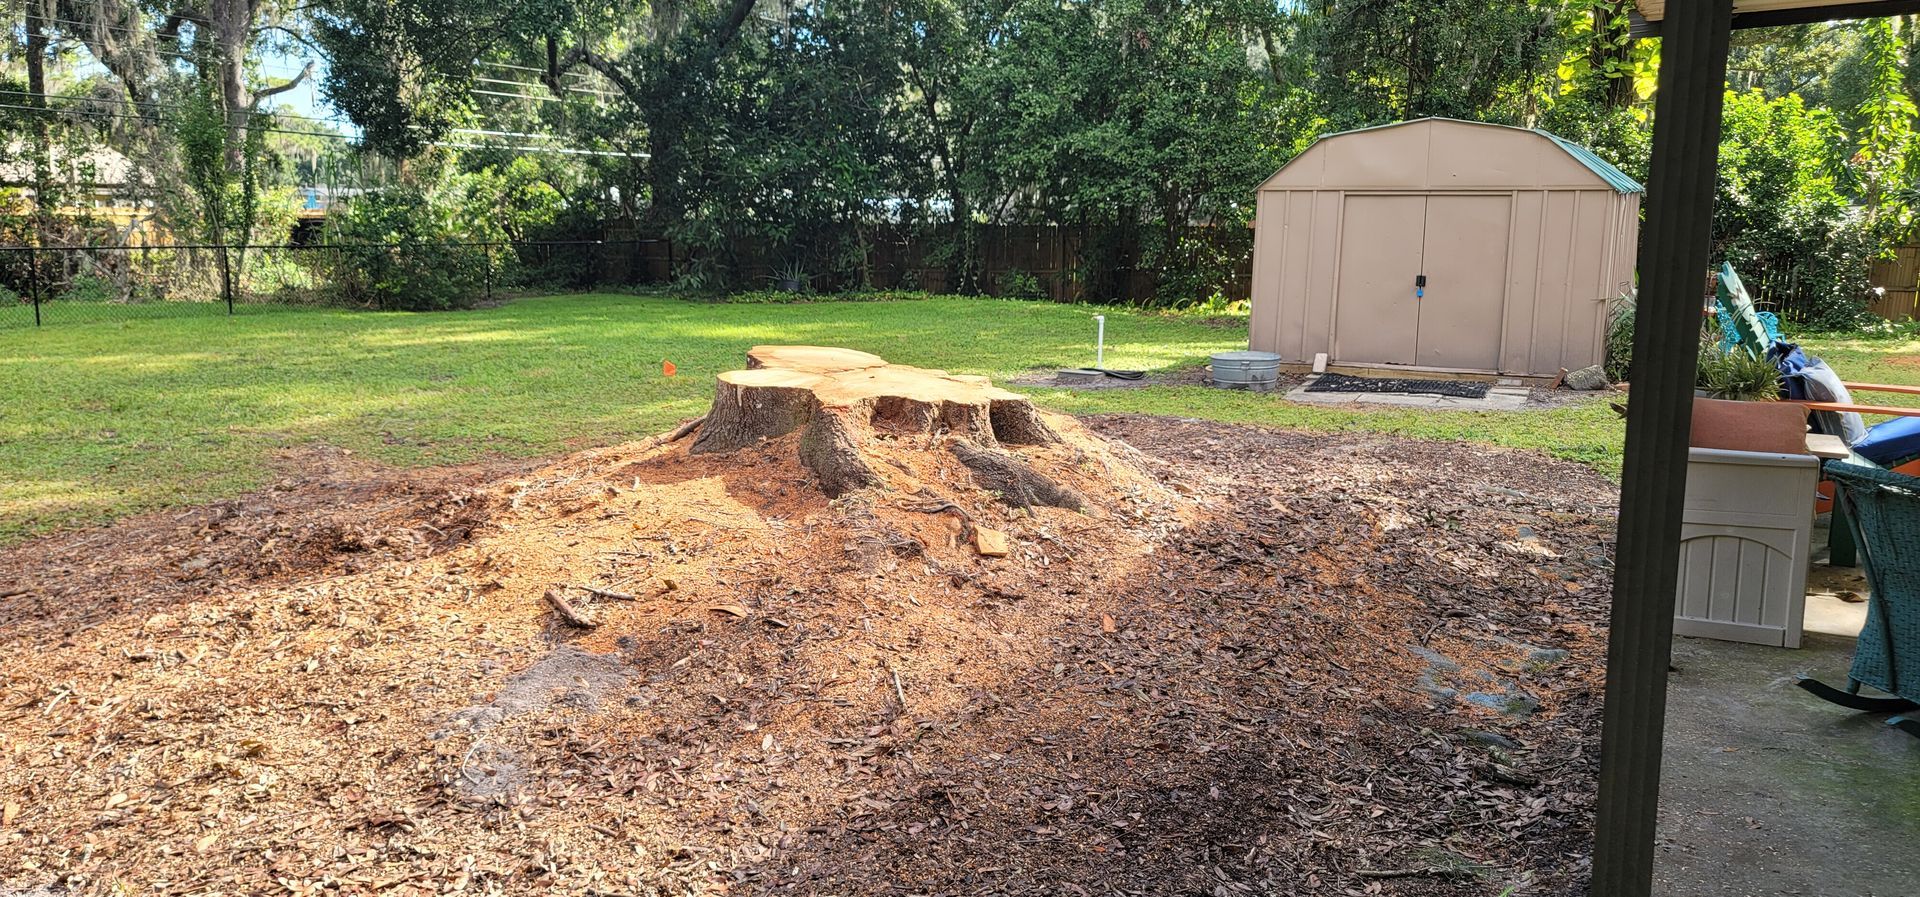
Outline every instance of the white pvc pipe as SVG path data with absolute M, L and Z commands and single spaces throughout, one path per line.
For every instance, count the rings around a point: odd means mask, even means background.
M 1097 326 L 1096 359 L 1096 368 L 1104 368 L 1104 327 L 1105 319 L 1104 315 L 1094 315 Z

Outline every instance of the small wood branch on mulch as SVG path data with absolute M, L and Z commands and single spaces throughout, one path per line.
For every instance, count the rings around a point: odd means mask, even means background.
M 573 606 L 564 596 L 559 588 L 550 588 L 545 592 L 544 599 L 564 621 L 574 626 L 584 628 L 596 628 L 600 623 Z

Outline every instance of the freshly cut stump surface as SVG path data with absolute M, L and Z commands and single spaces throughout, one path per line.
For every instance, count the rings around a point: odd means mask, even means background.
M 883 466 L 874 464 L 869 447 L 877 442 L 913 440 L 926 449 L 944 445 L 980 478 L 982 487 L 999 492 L 1009 503 L 1024 507 L 1039 503 L 1079 509 L 1080 498 L 1004 447 L 1058 445 L 1062 438 L 1025 396 L 993 386 L 986 377 L 892 364 L 870 353 L 831 347 L 797 346 L 757 346 L 748 351 L 748 368 L 718 374 L 713 406 L 689 449 L 693 455 L 731 452 L 800 431 L 799 457 L 831 497 L 884 483 Z

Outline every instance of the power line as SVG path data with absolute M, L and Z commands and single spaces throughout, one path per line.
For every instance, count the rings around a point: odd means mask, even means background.
M 111 100 L 82 95 L 50 94 L 45 97 L 48 101 L 57 100 L 110 103 L 125 102 L 133 105 L 168 110 L 187 110 L 191 108 L 181 104 L 115 98 Z M 279 118 L 283 117 L 324 124 L 337 124 L 358 127 L 353 121 L 344 118 L 311 116 L 271 109 L 261 110 L 233 110 L 239 114 Z M 564 135 L 547 133 L 453 128 L 453 132 L 492 136 L 509 136 L 559 140 L 565 139 Z M 111 110 L 68 109 L 48 108 L 42 111 L 54 114 L 99 114 Z M 0 94 L 32 98 L 33 94 L 26 91 L 0 89 Z M 549 99 L 537 97 L 527 97 L 531 99 Z M 175 119 L 159 119 L 171 121 Z
M 0 108 L 22 110 L 56 116 L 65 115 L 78 115 L 114 118 L 129 118 L 141 121 L 156 121 L 179 123 L 181 119 L 162 116 L 146 116 L 105 110 L 57 109 L 48 109 L 32 106 L 4 103 L 0 103 Z M 340 139 L 356 139 L 351 135 L 323 132 L 290 130 L 265 127 L 256 129 L 263 132 L 299 135 Z
M 564 102 L 564 98 L 546 96 L 528 95 L 516 93 L 487 90 L 476 88 L 469 90 L 469 94 L 509 98 L 539 102 Z
M 563 155 L 583 155 L 616 157 L 632 159 L 650 159 L 650 153 L 632 153 L 616 151 L 594 150 L 560 147 L 520 146 L 438 141 L 430 144 L 438 147 L 473 149 L 501 149 L 525 152 L 548 153 Z
M 562 97 L 469 87 L 469 96 L 482 96 L 541 103 L 566 102 Z M 90 23 L 69 19 L 50 17 L 41 20 L 81 28 L 113 31 L 131 35 L 149 36 L 150 32 L 142 27 L 104 23 Z M 581 84 L 600 86 L 591 78 L 594 73 L 575 70 L 564 75 L 579 75 L 583 80 L 575 84 L 564 84 L 559 88 L 563 92 L 602 97 L 623 98 L 623 93 L 592 89 Z M 388 66 L 326 59 L 321 61 L 326 67 L 360 70 L 395 77 L 402 75 Z M 515 80 L 488 78 L 475 71 L 470 75 L 475 81 L 511 87 L 540 89 L 546 85 Z M 276 115 L 349 127 L 359 127 L 353 121 L 336 117 L 318 117 L 286 112 L 272 112 Z M 545 73 L 544 69 L 486 60 L 474 60 L 473 65 L 511 70 Z M 184 51 L 157 46 L 151 48 L 156 55 L 191 62 L 199 61 L 195 56 Z M 169 108 L 168 104 L 128 97 L 125 102 L 138 106 Z M 269 114 L 265 111 L 245 110 L 250 115 Z M 94 100 L 90 97 L 63 97 L 74 100 Z M 307 65 L 313 65 L 315 60 L 307 59 Z M 297 77 L 300 70 L 296 70 L 290 77 Z M 17 95 L 32 96 L 8 90 Z M 174 104 L 170 108 L 185 108 Z
M 429 145 L 451 148 L 474 149 L 489 149 L 569 155 L 587 155 L 629 158 L 650 158 L 650 154 L 562 147 L 489 144 L 447 141 L 430 141 Z M 102 110 L 55 110 L 0 102 L 0 109 L 13 109 L 56 115 L 86 115 L 98 117 L 129 118 L 145 121 L 179 122 L 179 119 L 156 116 L 152 118 Z M 255 129 L 263 132 L 353 141 L 360 139 L 352 135 L 262 127 Z M 455 133 L 469 133 L 483 135 L 506 134 L 559 140 L 559 135 L 541 135 L 526 133 L 485 131 L 474 129 L 449 129 Z
M 562 83 L 561 90 L 591 94 L 601 96 L 621 97 L 625 95 L 617 90 L 605 89 L 616 86 L 592 70 L 573 69 L 559 74 L 559 78 L 576 77 L 580 79 L 572 83 Z M 484 60 L 477 60 L 473 63 L 476 68 L 483 67 L 540 73 L 542 80 L 534 82 L 509 78 L 492 78 L 476 73 L 472 79 L 479 82 L 537 88 L 546 88 L 545 77 L 548 73 L 546 69 L 492 62 Z
M 101 23 L 91 23 L 69 19 L 46 17 L 40 21 L 87 29 L 97 29 L 131 35 L 158 37 L 155 33 L 141 27 Z M 402 74 L 390 66 L 372 63 L 326 59 L 320 61 L 328 67 L 354 69 L 398 77 Z M 473 60 L 473 65 L 539 73 L 545 73 L 547 69 L 485 60 Z M 194 54 L 161 46 L 156 43 L 152 50 L 156 55 L 188 61 L 196 61 Z M 581 77 L 584 83 L 592 83 L 595 73 L 590 70 L 574 70 L 562 73 L 562 77 L 573 75 Z M 570 85 L 562 89 L 615 96 L 620 94 L 595 91 Z M 545 86 L 522 82 L 508 82 L 526 86 Z M 65 35 L 77 40 L 74 35 Z M 299 73 L 297 68 L 291 74 Z
M 516 151 L 643 158 L 647 155 L 567 147 L 498 146 L 491 144 L 440 141 L 430 144 L 456 148 L 508 149 Z M 15 109 L 54 115 L 69 115 L 174 122 L 181 120 L 161 115 L 141 115 L 98 109 L 51 109 L 0 102 L 0 109 Z M 44 99 L 81 103 L 123 103 L 156 110 L 187 110 L 182 104 L 120 97 L 111 99 L 85 95 L 42 95 Z M 233 110 L 251 116 L 267 116 L 355 128 L 360 127 L 349 119 L 332 116 L 312 116 L 272 109 L 258 110 Z M 142 27 L 105 23 L 91 23 L 48 16 L 40 21 L 77 27 L 147 36 L 151 33 Z M 600 97 L 620 97 L 624 94 L 582 87 L 578 84 L 595 84 L 591 72 L 571 71 L 564 75 L 579 75 L 582 80 L 576 84 L 564 84 L 560 90 Z M 353 141 L 360 139 L 358 135 L 259 126 L 261 132 Z M 563 135 L 456 128 L 449 132 L 491 136 L 504 136 L 562 141 Z M 564 98 L 470 88 L 469 94 L 539 102 L 564 102 Z M 546 86 L 513 79 L 489 78 L 475 71 L 472 76 L 478 82 L 537 89 Z M 325 65 L 397 75 L 390 67 L 326 60 Z M 546 73 L 544 69 L 485 60 L 474 60 L 473 65 L 520 71 Z M 193 62 L 198 61 L 196 55 L 156 45 L 154 55 Z M 0 89 L 0 94 L 34 98 L 34 93 Z
M 85 103 L 125 103 L 139 107 L 149 107 L 161 109 L 184 110 L 191 108 L 181 104 L 117 97 L 111 99 L 87 95 L 61 94 L 45 94 L 44 99 L 48 101 L 58 100 Z M 357 126 L 348 118 L 311 116 L 271 109 L 261 110 L 231 110 L 239 114 L 258 116 L 267 115 L 299 119 L 313 122 Z M 36 95 L 27 91 L 0 89 L 0 95 L 11 95 L 31 98 Z M 57 112 L 63 110 L 49 109 L 46 111 Z
M 476 75 L 472 79 L 479 82 L 520 87 L 544 87 L 546 85 L 517 80 L 492 78 Z M 569 85 L 564 85 L 561 90 L 599 96 L 624 96 L 616 92 L 595 90 Z
M 109 98 L 80 94 L 45 94 L 45 100 L 84 103 L 114 104 L 123 102 L 138 107 L 172 110 L 186 110 L 190 108 L 182 104 L 150 100 L 139 100 L 117 96 Z M 257 110 L 233 110 L 234 113 L 255 116 L 271 116 L 277 118 L 289 118 L 321 124 L 341 125 L 350 128 L 360 128 L 357 123 L 348 118 L 336 116 L 313 116 L 272 108 Z M 533 101 L 548 102 L 561 101 L 560 98 L 476 90 L 472 92 Z M 27 91 L 0 89 L 0 94 L 31 98 L 36 95 Z M 83 112 L 89 110 L 67 110 L 49 109 L 50 112 Z M 559 135 L 538 135 L 560 140 Z

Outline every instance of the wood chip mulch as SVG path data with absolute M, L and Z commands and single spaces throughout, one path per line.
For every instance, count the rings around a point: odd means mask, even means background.
M 1161 418 L 1102 417 L 1063 452 L 1092 510 L 1010 509 L 972 488 L 958 462 L 898 458 L 928 496 L 862 493 L 829 503 L 781 443 L 717 458 L 644 443 L 580 453 L 536 468 L 311 473 L 239 501 L 53 537 L 0 552 L 0 785 L 0 893 L 163 894 L 1454 895 L 1584 893 L 1594 794 L 1615 488 L 1593 471 L 1525 452 L 1384 437 L 1311 435 Z M 1009 536 L 1009 557 L 983 559 L 962 532 L 974 524 Z

